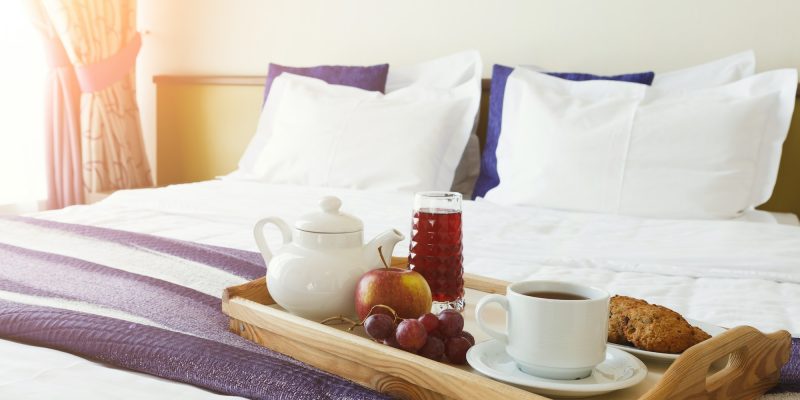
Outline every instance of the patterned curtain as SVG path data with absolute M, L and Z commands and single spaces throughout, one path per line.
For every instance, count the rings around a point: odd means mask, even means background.
M 45 124 L 46 167 L 48 192 L 47 209 L 61 208 L 84 202 L 84 185 L 82 177 L 80 117 L 80 100 L 81 92 L 74 69 L 70 62 L 46 11 L 39 0 L 28 0 L 26 4 L 33 24 L 42 35 L 49 64 L 46 87 Z
M 109 191 L 119 189 L 152 186 L 152 180 L 144 149 L 138 108 L 135 97 L 135 58 L 141 42 L 135 26 L 136 16 L 136 0 L 40 0 L 75 70 L 81 88 L 80 115 L 83 179 L 86 190 L 91 193 Z

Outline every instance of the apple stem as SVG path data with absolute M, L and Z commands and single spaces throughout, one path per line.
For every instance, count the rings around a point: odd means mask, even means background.
M 385 268 L 388 269 L 390 268 L 384 257 L 382 253 L 382 246 L 379 246 L 378 249 L 379 256 Z

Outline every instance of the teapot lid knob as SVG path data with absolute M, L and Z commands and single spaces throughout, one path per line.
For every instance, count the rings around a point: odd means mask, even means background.
M 341 200 L 337 197 L 333 196 L 325 196 L 320 200 L 319 205 L 324 212 L 329 213 L 338 213 L 339 210 L 342 204 Z
M 320 210 L 301 216 L 295 223 L 295 228 L 302 231 L 317 233 L 350 233 L 363 231 L 363 224 L 361 220 L 349 214 L 340 211 L 343 202 L 337 197 L 333 196 L 326 196 L 321 198 L 318 204 Z

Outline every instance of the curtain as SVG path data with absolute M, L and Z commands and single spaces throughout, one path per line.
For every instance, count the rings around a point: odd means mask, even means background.
M 82 179 L 86 191 L 90 193 L 111 191 L 119 189 L 152 186 L 152 178 L 144 149 L 138 108 L 135 95 L 135 59 L 142 41 L 135 27 L 136 15 L 136 0 L 39 0 L 74 69 L 81 92 L 80 99 L 80 116 Z
M 47 204 L 48 209 L 60 208 L 84 202 L 84 187 L 82 173 L 80 118 L 80 90 L 74 70 L 57 35 L 54 27 L 40 1 L 26 1 L 32 23 L 42 35 L 45 42 L 45 49 L 49 63 L 46 87 L 45 122 L 46 169 L 48 193 Z

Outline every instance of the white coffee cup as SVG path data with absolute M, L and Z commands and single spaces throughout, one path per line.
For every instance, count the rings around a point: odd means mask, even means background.
M 487 295 L 478 302 L 476 309 L 476 320 L 486 333 L 505 344 L 507 352 L 523 372 L 540 377 L 554 379 L 579 379 L 589 376 L 593 368 L 605 360 L 609 306 L 609 294 L 604 290 L 566 282 L 550 281 L 523 281 L 508 285 L 506 296 L 495 294 Z M 490 303 L 498 303 L 507 311 L 507 333 L 500 332 L 488 326 L 482 319 L 483 308 Z M 526 294 L 538 292 L 562 293 L 584 298 L 579 300 L 556 299 L 530 296 Z

